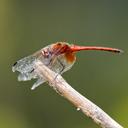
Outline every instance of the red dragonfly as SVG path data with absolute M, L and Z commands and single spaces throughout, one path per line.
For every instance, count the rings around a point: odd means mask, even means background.
M 58 43 L 54 43 L 45 47 L 31 55 L 21 59 L 22 60 L 19 60 L 13 64 L 12 69 L 13 72 L 17 71 L 21 73 L 18 76 L 18 80 L 21 81 L 25 81 L 33 79 L 37 79 L 37 80 L 34 84 L 31 89 L 33 90 L 41 84 L 47 81 L 45 80 L 47 79 L 39 78 L 41 77 L 37 74 L 36 73 L 34 69 L 36 61 L 39 60 L 49 68 L 55 72 L 59 74 L 61 74 L 65 72 L 70 69 L 73 65 L 75 63 L 76 59 L 75 53 L 82 50 L 95 50 L 106 51 L 116 53 L 121 53 L 122 51 L 122 50 L 114 48 L 107 47 L 89 46 L 80 46 L 72 44 L 69 44 L 65 42 L 56 42 Z

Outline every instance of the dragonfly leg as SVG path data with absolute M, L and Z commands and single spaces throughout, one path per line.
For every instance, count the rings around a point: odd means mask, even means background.
M 57 57 L 57 59 L 62 68 L 57 74 L 55 78 L 56 79 L 59 74 L 62 74 L 63 70 L 64 72 L 65 66 Z

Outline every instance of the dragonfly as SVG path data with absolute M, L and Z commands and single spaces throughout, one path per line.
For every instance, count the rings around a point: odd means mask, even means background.
M 37 80 L 33 85 L 31 88 L 33 90 L 40 85 L 47 81 L 44 76 L 44 78 L 43 78 L 38 75 L 35 70 L 35 65 L 37 61 L 41 61 L 43 64 L 56 73 L 61 75 L 62 74 L 67 71 L 73 66 L 76 61 L 76 52 L 84 50 L 93 50 L 106 51 L 115 53 L 119 53 L 123 52 L 122 50 L 115 48 L 108 47 L 90 46 L 81 46 L 73 44 L 70 44 L 66 42 L 58 42 L 51 44 L 34 53 L 33 54 L 23 58 L 17 61 L 13 64 L 12 69 L 13 72 L 18 71 L 19 73 L 18 77 L 18 81 L 27 81 L 33 79 L 37 79 Z

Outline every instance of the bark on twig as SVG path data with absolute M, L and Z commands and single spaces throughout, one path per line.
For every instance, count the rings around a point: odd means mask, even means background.
M 81 110 L 85 115 L 93 119 L 93 121 L 99 125 L 103 128 L 124 128 L 115 121 L 100 108 L 93 103 L 85 97 L 83 96 L 74 89 L 59 75 L 56 77 L 57 74 L 56 73 L 52 71 L 48 68 L 41 62 L 37 62 L 35 67 L 36 71 L 40 77 L 45 77 L 47 81 L 48 81 L 50 86 L 65 98 L 71 102 L 77 109 L 77 110 Z

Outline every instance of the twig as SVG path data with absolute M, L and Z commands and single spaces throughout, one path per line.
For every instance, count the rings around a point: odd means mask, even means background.
M 47 81 L 48 81 L 50 86 L 60 94 L 72 103 L 77 109 L 77 110 L 81 110 L 85 115 L 92 118 L 94 122 L 101 126 L 103 128 L 124 128 L 115 121 L 101 109 L 89 100 L 83 96 L 74 89 L 59 75 L 56 77 L 57 74 L 46 67 L 43 63 L 38 61 L 36 64 L 36 70 L 37 74 L 44 78 L 45 77 Z

